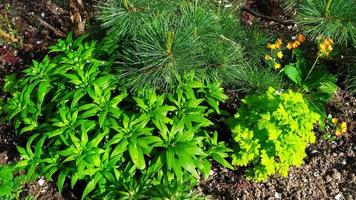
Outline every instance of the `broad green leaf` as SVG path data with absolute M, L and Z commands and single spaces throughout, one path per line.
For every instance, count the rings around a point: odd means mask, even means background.
M 51 85 L 50 84 L 47 80 L 43 81 L 42 81 L 39 85 L 37 93 L 38 100 L 40 105 L 42 104 L 45 96 L 48 92 L 50 88 Z
M 112 107 L 116 107 L 122 100 L 128 96 L 128 95 L 127 93 L 123 93 L 121 94 L 116 96 L 110 100 L 110 104 Z
M 99 173 L 97 173 L 93 179 L 91 179 L 85 188 L 81 199 L 84 200 L 89 194 L 91 192 L 94 190 L 97 184 L 102 177 L 103 176 Z
M 181 163 L 179 159 L 174 159 L 174 161 L 172 167 L 174 172 L 178 179 L 179 180 L 181 180 L 183 175 Z
M 173 166 L 174 162 L 175 152 L 170 148 L 169 147 L 166 151 L 166 155 L 167 169 L 170 170 L 171 170 L 171 169 Z
M 103 126 L 108 113 L 109 112 L 105 110 L 99 113 L 99 125 L 101 129 Z
M 142 152 L 141 148 L 140 148 L 134 143 L 129 143 L 128 148 L 130 156 L 134 164 L 137 168 L 142 170 L 145 169 L 146 166 L 144 156 Z
M 122 154 L 123 152 L 127 150 L 127 147 L 129 143 L 128 142 L 125 138 L 124 140 L 123 140 L 116 146 L 112 152 L 112 157 L 115 156 Z
M 67 169 L 63 169 L 62 171 L 61 169 L 59 176 L 58 175 L 57 185 L 59 192 L 62 193 L 63 186 L 67 175 L 68 171 Z
M 294 82 L 299 86 L 302 84 L 302 78 L 300 70 L 294 65 L 288 65 L 284 68 L 283 72 Z
M 61 74 L 68 79 L 69 79 L 69 82 L 74 84 L 75 85 L 81 85 L 82 83 L 82 82 L 78 76 L 74 74 L 70 74 L 66 73 L 67 74 Z
M 228 162 L 221 156 L 219 156 L 221 155 L 217 153 L 213 153 L 212 156 L 212 158 L 223 166 L 225 167 L 233 170 L 234 169 L 232 165 Z
M 138 106 L 139 107 L 145 111 L 147 111 L 148 107 L 145 103 L 143 99 L 137 97 L 133 97 L 133 98 L 137 104 Z
M 205 159 L 201 160 L 200 159 L 200 164 L 199 168 L 202 173 L 206 179 L 207 178 L 208 178 L 209 175 L 211 170 L 211 162 L 210 164 L 209 160 Z
M 94 165 L 94 166 L 99 167 L 101 162 L 99 155 L 95 154 L 91 154 L 93 155 L 86 156 L 86 158 L 85 158 L 87 162 Z

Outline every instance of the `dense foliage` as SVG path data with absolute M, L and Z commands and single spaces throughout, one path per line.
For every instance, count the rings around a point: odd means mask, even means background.
M 300 23 L 308 34 L 315 39 L 319 36 L 332 38 L 339 43 L 348 44 L 346 43 L 356 44 L 356 15 L 355 17 L 356 8 L 354 0 L 304 0 L 297 6 L 298 12 L 297 20 L 299 24 Z
M 289 166 L 301 166 L 306 155 L 305 150 L 308 144 L 315 142 L 315 137 L 313 131 L 313 124 L 320 119 L 319 115 L 309 110 L 308 105 L 301 94 L 290 91 L 282 93 L 270 88 L 266 94 L 260 95 L 249 95 L 242 100 L 242 106 L 238 109 L 235 119 L 230 120 L 230 124 L 233 132 L 233 138 L 236 143 L 235 152 L 233 155 L 233 165 L 246 166 L 252 164 L 252 168 L 248 170 L 248 176 L 253 179 L 260 181 L 267 179 L 272 174 L 277 173 L 287 177 Z
M 211 113 L 219 113 L 219 103 L 227 99 L 217 82 L 199 82 L 192 73 L 181 78 L 173 94 L 157 94 L 154 89 L 139 90 L 135 93 L 128 93 L 124 87 L 120 87 L 119 80 L 107 71 L 105 62 L 97 60 L 93 55 L 95 42 L 83 43 L 83 37 L 73 41 L 69 37 L 50 48 L 57 55 L 53 58 L 45 57 L 41 63 L 34 61 L 34 65 L 24 71 L 24 77 L 18 81 L 13 92 L 13 97 L 8 102 L 5 109 L 9 114 L 8 119 L 13 120 L 18 134 L 27 134 L 29 138 L 25 148 L 17 147 L 23 159 L 16 165 L 21 169 L 27 169 L 29 175 L 39 173 L 51 181 L 56 174 L 58 187 L 61 192 L 65 181 L 69 177 L 73 188 L 79 180 L 87 182 L 83 198 L 93 191 L 98 198 L 111 199 L 151 196 L 158 192 L 161 196 L 160 184 L 176 182 L 178 189 L 186 189 L 181 187 L 184 182 L 199 179 L 199 174 L 208 175 L 211 167 L 209 159 L 214 159 L 223 165 L 232 168 L 225 159 L 230 151 L 222 142 L 217 142 L 217 133 L 212 133 L 204 128 L 214 124 L 208 118 Z M 176 195 L 175 191 L 165 195 Z
M 247 169 L 247 177 L 260 182 L 275 174 L 287 176 L 289 167 L 301 165 L 306 155 L 305 150 L 309 144 L 316 142 L 313 128 L 316 122 L 323 128 L 326 117 L 325 107 L 338 87 L 336 83 L 340 80 L 351 94 L 356 94 L 356 72 L 353 60 L 356 41 L 356 11 L 353 0 L 284 0 L 282 5 L 288 13 L 296 11 L 295 21 L 300 32 L 290 38 L 273 36 L 252 25 L 257 17 L 250 11 L 239 12 L 239 7 L 226 1 L 205 0 L 105 0 L 97 3 L 97 18 L 100 25 L 89 38 L 83 36 L 73 39 L 72 34 L 49 48 L 49 52 L 40 62 L 36 61 L 21 74 L 5 76 L 1 93 L 9 95 L 4 99 L 0 99 L 0 115 L 5 122 L 14 126 L 15 133 L 24 139 L 17 147 L 21 157 L 15 168 L 0 166 L 0 198 L 11 199 L 18 198 L 25 177 L 13 175 L 16 170 L 26 170 L 26 180 L 40 175 L 56 183 L 60 192 L 66 187 L 76 188 L 84 185 L 81 199 L 201 199 L 195 188 L 200 179 L 209 177 L 212 167 L 212 161 L 232 170 Z M 329 116 L 336 137 L 341 137 L 347 130 L 348 123 Z M 223 87 L 242 105 L 219 106 L 227 99 Z M 337 58 L 352 58 L 339 63 Z M 235 106 L 239 106 L 234 119 L 230 114 L 236 112 Z M 294 29 L 290 25 L 288 32 Z
M 10 165 L 6 166 L 0 165 L 0 189 L 1 187 L 0 194 L 0 199 L 3 200 L 15 200 L 19 199 L 20 195 L 21 189 L 24 183 L 26 183 L 28 178 L 24 175 L 18 176 L 14 176 L 14 174 L 17 170 L 12 166 Z
M 267 37 L 253 29 L 243 29 L 232 9 L 219 8 L 207 1 L 130 1 L 126 0 L 118 1 L 109 0 L 99 5 L 100 13 L 98 17 L 102 21 L 102 26 L 108 30 L 108 36 L 106 40 L 110 41 L 107 48 L 112 49 L 115 44 L 121 44 L 127 48 L 113 52 L 119 61 L 116 66 L 120 76 L 124 77 L 127 85 L 134 89 L 142 87 L 151 86 L 164 90 L 169 90 L 177 84 L 177 77 L 181 76 L 186 73 L 194 72 L 201 79 L 222 79 L 224 84 L 239 85 L 241 89 L 249 91 L 256 89 L 260 91 L 265 90 L 271 83 L 278 88 L 279 80 L 265 69 L 252 66 L 247 62 L 247 56 L 252 61 L 256 62 L 258 55 L 263 55 L 264 49 L 263 47 Z M 263 81 L 256 80 L 257 76 L 262 77 Z M 246 36 L 253 38 L 253 40 L 246 40 Z M 247 54 L 244 49 L 248 49 Z

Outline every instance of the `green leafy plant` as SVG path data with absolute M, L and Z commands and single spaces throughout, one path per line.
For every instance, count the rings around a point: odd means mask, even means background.
M 25 175 L 15 176 L 14 175 L 15 171 L 17 170 L 13 167 L 15 166 L 7 165 L 0 165 L 0 199 L 5 200 L 14 200 L 19 199 L 20 192 L 22 191 L 23 184 L 28 180 L 26 176 Z
M 296 58 L 296 62 L 292 62 L 286 65 L 282 71 L 290 80 L 294 82 L 299 89 L 299 92 L 303 93 L 305 97 L 311 105 L 313 110 L 319 114 L 324 119 L 320 121 L 323 126 L 323 121 L 326 117 L 326 113 L 324 108 L 329 101 L 332 95 L 336 92 L 337 88 L 336 81 L 336 77 L 329 73 L 325 67 L 321 64 L 317 65 L 318 57 L 311 68 L 307 67 L 310 66 L 300 50 L 294 50 L 293 53 Z
M 286 43 L 288 44 L 284 47 L 281 39 L 278 39 L 276 43 L 267 45 L 267 48 L 271 49 L 270 53 L 265 55 L 264 59 L 269 67 L 273 68 L 292 82 L 295 88 L 304 95 L 310 105 L 312 110 L 318 113 L 323 118 L 320 122 L 321 127 L 324 128 L 324 120 L 326 117 L 325 107 L 328 102 L 337 89 L 336 81 L 337 81 L 336 77 L 330 73 L 324 63 L 328 59 L 332 52 L 334 43 L 332 39 L 328 38 L 319 41 L 319 49 L 316 55 L 314 62 L 310 63 L 306 58 L 302 49 L 299 49 L 300 45 L 305 41 L 305 36 L 301 34 L 298 34 L 293 41 Z M 291 50 L 291 55 L 289 58 L 283 53 L 290 53 L 286 50 Z M 290 60 L 282 67 L 285 57 L 286 57 Z
M 214 124 L 208 119 L 212 113 L 220 113 L 219 104 L 227 98 L 218 82 L 202 81 L 192 74 L 177 78 L 177 86 L 172 93 L 159 93 L 154 89 L 145 88 L 129 93 L 111 72 L 107 62 L 98 60 L 93 56 L 96 50 L 94 42 L 84 42 L 83 36 L 73 41 L 71 35 L 65 40 L 60 40 L 57 45 L 50 47 L 53 57 L 46 56 L 41 63 L 34 61 L 33 66 L 25 70 L 23 78 L 19 79 L 10 99 L 6 102 L 5 110 L 8 114 L 6 118 L 14 123 L 17 133 L 29 138 L 26 147 L 17 147 L 23 159 L 16 164 L 19 169 L 26 169 L 29 175 L 39 173 L 47 179 L 56 181 L 60 192 L 66 180 L 70 180 L 71 187 L 75 186 L 79 180 L 87 183 L 82 198 L 90 196 L 101 199 L 135 198 L 140 199 L 149 196 L 152 192 L 163 193 L 174 196 L 176 191 L 187 192 L 192 184 L 182 185 L 188 181 L 193 182 L 202 176 L 208 176 L 211 166 L 209 159 L 214 159 L 226 167 L 233 168 L 226 159 L 231 151 L 224 143 L 217 141 L 217 133 L 211 132 L 206 128 Z M 170 189 L 167 191 L 163 190 L 164 186 Z
M 319 120 L 320 116 L 309 109 L 308 105 L 301 94 L 293 92 L 290 90 L 282 93 L 270 88 L 266 94 L 260 95 L 249 95 L 242 100 L 242 104 L 234 118 L 229 120 L 230 125 L 233 133 L 233 138 L 236 143 L 235 152 L 233 155 L 233 164 L 240 166 L 249 166 L 247 173 L 248 177 L 255 180 L 260 181 L 266 180 L 271 175 L 277 173 L 287 177 L 289 166 L 300 166 L 303 162 L 304 157 L 306 156 L 305 149 L 309 143 L 315 143 L 315 136 L 313 132 L 313 124 Z

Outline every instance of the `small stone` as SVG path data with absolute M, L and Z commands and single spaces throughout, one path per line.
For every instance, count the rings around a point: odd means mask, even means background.
M 328 183 L 332 181 L 332 179 L 329 175 L 327 176 L 326 177 L 326 182 Z
M 340 199 L 342 195 L 340 193 L 335 196 L 335 200 L 340 200 Z
M 45 17 L 45 13 L 41 13 L 41 17 L 44 18 Z
M 319 152 L 320 151 L 316 150 L 312 150 L 312 152 L 310 153 L 315 154 Z
M 317 171 L 313 173 L 314 177 L 318 177 L 319 176 L 319 172 Z
M 333 178 L 337 180 L 341 180 L 341 174 L 336 170 L 332 170 L 334 171 L 332 175 Z
M 41 186 L 43 186 L 45 182 L 45 180 L 41 178 L 38 180 L 38 184 Z
M 281 199 L 282 198 L 282 194 L 277 192 L 276 191 L 274 195 L 276 199 Z

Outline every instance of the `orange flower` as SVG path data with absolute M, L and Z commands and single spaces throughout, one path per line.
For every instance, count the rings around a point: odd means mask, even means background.
M 271 60 L 273 58 L 269 55 L 265 55 L 264 59 L 267 61 Z
M 283 43 L 281 39 L 279 38 L 278 38 L 275 44 L 278 49 L 280 49 L 281 48 Z
M 281 59 L 283 58 L 283 55 L 282 51 L 278 51 L 277 53 L 277 57 Z
M 294 41 L 294 43 L 292 45 L 293 48 L 295 49 L 299 47 L 301 43 L 298 41 Z
M 287 47 L 289 50 L 293 49 L 293 43 L 292 42 L 288 42 Z
M 347 126 L 346 122 L 342 122 L 341 126 L 341 130 L 343 133 L 347 132 Z
M 303 43 L 305 40 L 305 36 L 303 34 L 299 34 L 296 36 L 296 40 L 300 42 L 301 43 Z
M 322 43 L 319 44 L 319 48 L 318 55 L 321 56 L 329 57 L 329 56 L 333 49 L 332 45 L 334 44 L 333 40 L 329 38 L 325 38 L 327 39 L 324 39 Z
M 267 46 L 268 49 L 272 49 L 272 50 L 277 48 L 278 47 L 274 44 L 268 43 Z
M 268 43 L 267 46 L 268 49 L 272 49 L 272 50 L 276 49 L 280 49 L 281 48 L 283 43 L 281 39 L 279 37 L 276 42 L 274 44 Z
M 324 40 L 324 44 L 328 46 L 331 45 L 335 44 L 334 43 L 332 39 L 331 38 L 327 38 Z
M 337 118 L 332 118 L 332 122 L 333 124 L 337 124 L 338 120 Z
M 347 126 L 346 122 L 342 122 L 341 125 L 340 125 L 336 128 L 335 135 L 337 136 L 341 136 L 345 133 L 347 132 Z

